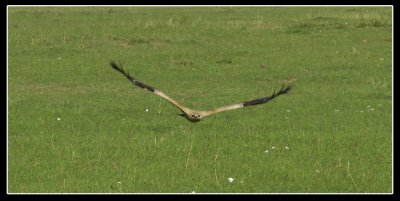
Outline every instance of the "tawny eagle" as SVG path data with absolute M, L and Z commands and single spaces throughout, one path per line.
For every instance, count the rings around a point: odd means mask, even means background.
M 291 89 L 290 85 L 282 87 L 278 92 L 274 91 L 272 95 L 253 100 L 220 107 L 211 110 L 203 111 L 193 110 L 182 105 L 164 93 L 152 87 L 137 80 L 133 77 L 121 67 L 114 62 L 110 62 L 111 66 L 116 70 L 123 74 L 126 77 L 135 85 L 148 91 L 158 95 L 165 99 L 180 109 L 184 114 L 178 114 L 184 117 L 188 120 L 192 122 L 197 122 L 206 117 L 217 113 L 235 109 L 261 104 L 263 104 L 271 100 L 280 95 L 288 93 Z

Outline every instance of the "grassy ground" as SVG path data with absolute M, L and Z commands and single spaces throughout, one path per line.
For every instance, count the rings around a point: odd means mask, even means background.
M 363 192 L 388 193 L 392 190 L 392 8 L 319 7 L 213 8 L 97 7 L 93 8 L 39 7 L 34 8 L 10 7 L 8 11 L 8 191 L 13 193 L 54 192 L 67 192 L 192 193 L 236 192 L 263 193 L 325 193 Z M 196 109 L 206 109 L 269 95 L 288 80 L 296 80 L 292 92 L 267 104 L 219 114 L 194 124 L 176 115 L 179 111 L 165 100 L 132 86 L 128 81 L 109 66 L 110 59 L 119 62 L 140 80 L 165 92 L 187 106 Z M 228 178 L 235 178 L 233 183 L 228 183 Z

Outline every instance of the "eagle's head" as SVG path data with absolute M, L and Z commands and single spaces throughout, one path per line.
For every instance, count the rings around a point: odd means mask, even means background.
M 203 117 L 199 114 L 195 113 L 188 114 L 182 113 L 183 114 L 178 114 L 183 117 L 184 117 L 188 120 L 192 122 L 197 122 L 201 120 L 202 118 Z

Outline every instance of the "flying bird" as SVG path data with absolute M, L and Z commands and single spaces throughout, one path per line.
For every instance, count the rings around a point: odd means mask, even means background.
M 175 100 L 164 93 L 148 85 L 137 80 L 133 77 L 121 67 L 114 62 L 110 62 L 111 66 L 116 70 L 121 73 L 127 78 L 136 86 L 155 94 L 165 99 L 177 107 L 183 112 L 179 115 L 184 117 L 188 120 L 192 122 L 198 122 L 204 118 L 217 113 L 235 109 L 266 103 L 271 100 L 281 95 L 286 94 L 291 90 L 291 86 L 283 86 L 278 92 L 274 91 L 272 95 L 260 98 L 253 100 L 220 107 L 210 110 L 205 111 L 201 111 L 188 108 L 182 105 Z

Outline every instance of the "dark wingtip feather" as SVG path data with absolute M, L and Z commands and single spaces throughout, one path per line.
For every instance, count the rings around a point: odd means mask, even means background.
M 120 69 L 123 69 L 119 67 L 114 61 L 110 61 L 110 65 L 115 69 L 120 71 Z
M 147 90 L 151 92 L 155 92 L 155 89 L 152 87 L 148 85 L 136 80 L 130 75 L 128 71 L 124 71 L 122 67 L 118 66 L 114 61 L 110 61 L 110 65 L 116 70 L 120 72 L 126 77 L 135 85 L 139 87 Z
M 122 67 L 117 65 L 114 61 L 110 61 L 110 65 L 116 70 L 123 74 L 124 75 L 130 80 L 131 80 L 133 83 L 134 79 L 129 73 L 130 72 L 125 72 L 123 68 Z
M 286 89 L 285 86 L 286 85 L 282 86 L 281 91 L 280 93 L 283 94 L 287 93 L 292 89 L 292 85 L 290 85 L 286 86 Z
M 277 94 L 276 92 L 275 94 L 275 90 L 273 96 L 273 97 L 283 94 L 285 94 L 289 92 L 291 90 L 292 86 L 293 85 L 289 85 L 287 86 L 283 85 Z
M 276 90 L 274 90 L 273 94 L 271 96 L 267 97 L 265 97 L 257 99 L 251 101 L 247 101 L 243 102 L 243 105 L 244 107 L 254 105 L 262 104 L 267 102 L 271 100 L 280 95 L 288 93 L 291 89 L 292 87 L 291 85 L 287 86 L 284 85 L 276 94 Z

